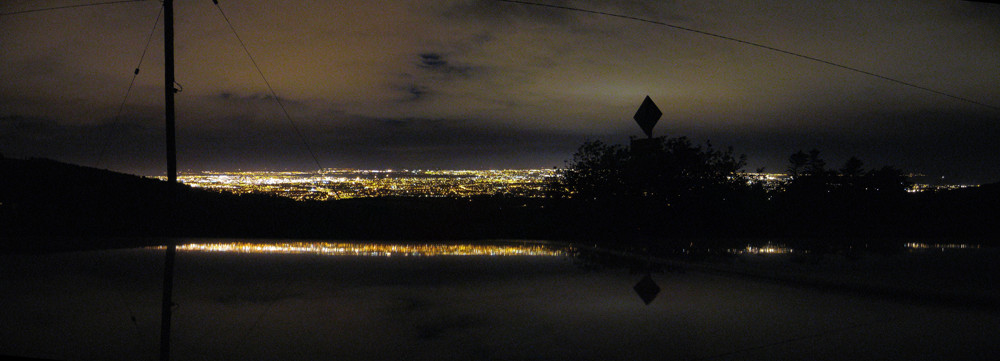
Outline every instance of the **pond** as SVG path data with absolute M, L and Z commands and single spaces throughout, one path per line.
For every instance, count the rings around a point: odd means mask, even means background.
M 172 354 L 175 360 L 707 360 L 995 359 L 1000 353 L 1000 311 L 986 307 L 955 307 L 864 296 L 700 271 L 651 273 L 662 292 L 647 306 L 632 288 L 647 274 L 626 269 L 584 267 L 562 247 L 542 242 L 504 242 L 426 247 L 402 244 L 310 243 L 204 245 L 204 241 L 190 240 L 203 245 L 182 247 L 177 254 Z M 0 354 L 67 360 L 155 360 L 158 356 L 159 313 L 163 250 L 148 248 L 39 255 L 0 255 Z

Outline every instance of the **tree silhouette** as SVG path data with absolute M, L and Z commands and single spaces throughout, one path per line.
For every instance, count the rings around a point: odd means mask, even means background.
M 885 166 L 879 169 L 875 169 L 871 170 L 865 174 L 865 184 L 869 192 L 874 192 L 889 195 L 899 195 L 905 193 L 911 184 L 906 178 L 902 171 L 891 166 Z
M 746 176 L 741 172 L 745 164 L 745 155 L 736 156 L 732 147 L 720 151 L 707 142 L 704 147 L 693 145 L 687 137 L 669 138 L 663 137 L 633 141 L 629 148 L 617 145 L 608 145 L 598 141 L 586 141 L 577 151 L 562 174 L 564 195 L 583 200 L 590 200 L 622 198 L 644 198 L 672 202 L 692 198 L 702 198 L 712 193 L 746 184 Z
M 601 237 L 608 239 L 689 235 L 706 230 L 722 232 L 736 228 L 720 224 L 734 221 L 741 195 L 748 187 L 748 179 L 742 171 L 745 164 L 745 155 L 736 156 L 732 148 L 718 149 L 707 143 L 703 146 L 693 144 L 687 137 L 634 139 L 628 147 L 605 144 L 599 141 L 587 141 L 581 146 L 562 172 L 562 180 L 556 185 L 558 198 L 567 200 L 568 214 L 573 214 L 565 223 L 576 225 L 577 230 L 589 237 Z
M 864 174 L 863 166 L 863 162 L 855 156 L 852 156 L 846 161 L 844 165 L 840 170 L 841 175 L 845 177 L 855 178 L 860 176 Z
M 827 192 L 832 188 L 831 175 L 825 168 L 825 162 L 820 156 L 820 150 L 814 149 L 807 154 L 800 150 L 790 156 L 788 169 L 793 174 L 789 181 L 784 184 L 783 190 L 806 203 L 824 202 L 824 200 L 816 197 Z
M 808 155 L 801 150 L 797 152 L 792 154 L 789 158 L 789 164 L 787 170 L 792 177 L 797 177 L 800 173 L 805 167 L 809 160 Z
M 569 167 L 562 172 L 562 182 L 556 185 L 558 195 L 584 199 L 595 200 L 606 197 L 618 197 L 626 194 L 626 186 L 624 182 L 624 170 L 626 161 L 629 157 L 627 150 L 620 145 L 608 145 L 596 140 L 591 140 L 583 143 L 574 155 Z
M 808 157 L 808 161 L 805 167 L 805 171 L 809 174 L 815 176 L 820 176 L 825 175 L 826 171 L 825 166 L 825 161 L 819 157 L 820 151 L 816 149 L 812 149 L 809 153 Z

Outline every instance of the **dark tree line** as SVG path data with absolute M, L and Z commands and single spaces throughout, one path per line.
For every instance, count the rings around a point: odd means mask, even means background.
M 864 193 L 872 195 L 899 195 L 904 193 L 911 184 L 906 178 L 902 171 L 891 166 L 886 166 L 876 169 L 865 170 L 863 161 L 854 156 L 850 157 L 840 169 L 826 169 L 826 163 L 820 156 L 820 150 L 813 149 L 808 154 L 800 150 L 789 157 L 789 165 L 787 169 L 791 179 L 784 184 L 784 190 L 789 192 L 810 193 L 832 193 L 852 195 L 859 193 Z
M 743 187 L 747 178 L 740 172 L 745 165 L 745 155 L 736 156 L 732 148 L 722 150 L 716 149 L 709 143 L 704 146 L 693 145 L 688 138 L 675 138 L 658 138 L 634 141 L 629 148 L 618 145 L 608 145 L 598 141 L 586 141 L 574 155 L 570 165 L 563 171 L 558 196 L 571 197 L 587 200 L 618 199 L 648 199 L 673 203 L 689 203 L 695 201 L 703 201 L 728 194 Z
M 866 170 L 862 161 L 853 155 L 839 169 L 828 169 L 818 150 L 813 149 L 808 154 L 800 150 L 789 157 L 788 173 L 790 177 L 771 195 L 776 213 L 775 222 L 780 222 L 782 233 L 794 237 L 814 237 L 849 236 L 854 238 L 842 242 L 841 246 L 858 247 L 874 247 L 871 238 L 888 238 L 904 236 L 907 232 L 906 222 L 909 218 L 906 209 L 909 205 L 907 190 L 911 185 L 901 170 L 888 166 Z
M 761 188 L 752 186 L 744 172 L 745 156 L 736 154 L 732 148 L 719 149 L 709 144 L 695 145 L 687 137 L 633 140 L 630 146 L 609 145 L 598 141 L 584 142 L 562 173 L 561 181 L 553 185 L 557 208 L 556 214 L 563 217 L 564 231 L 572 237 L 594 237 L 604 239 L 650 239 L 668 236 L 683 237 L 716 236 L 728 234 L 731 227 L 741 227 L 746 219 L 737 219 L 734 210 L 748 207 L 756 190 L 760 192 Z
M 671 247 L 688 244 L 690 239 L 784 238 L 805 248 L 840 247 L 886 247 L 905 237 L 944 237 L 970 235 L 988 235 L 993 229 L 992 222 L 977 222 L 977 227 L 959 228 L 940 221 L 950 216 L 943 213 L 941 204 L 961 209 L 956 217 L 980 219 L 971 209 L 956 203 L 954 194 L 916 195 L 906 192 L 911 185 L 901 170 L 888 166 L 867 169 L 858 157 L 850 157 L 841 167 L 830 168 L 818 150 L 794 152 L 788 159 L 788 178 L 778 186 L 766 188 L 760 182 L 753 182 L 745 170 L 745 156 L 736 154 L 732 148 L 718 149 L 709 144 L 696 145 L 684 137 L 632 141 L 629 146 L 611 145 L 596 141 L 584 142 L 562 171 L 562 180 L 552 186 L 558 215 L 565 234 L 608 242 L 641 240 Z M 995 207 L 996 200 L 987 198 L 984 205 Z

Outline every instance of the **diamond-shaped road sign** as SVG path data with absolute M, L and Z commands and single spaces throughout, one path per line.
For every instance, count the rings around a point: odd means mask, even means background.
M 634 289 L 647 306 L 656 298 L 656 297 L 660 291 L 660 287 L 654 282 L 649 274 L 646 274 L 634 287 Z
M 648 95 L 647 95 L 634 116 L 635 120 L 648 137 L 652 139 L 652 130 L 655 125 L 662 115 L 662 113 Z

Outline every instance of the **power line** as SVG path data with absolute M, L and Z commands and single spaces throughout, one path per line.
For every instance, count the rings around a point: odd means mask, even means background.
M 117 1 L 111 1 L 95 3 L 83 4 L 61 6 L 45 8 L 32 9 L 12 12 L 0 13 L 0 16 L 23 14 L 27 13 L 40 12 L 73 8 L 89 7 L 94 6 L 106 5 L 123 3 L 140 2 L 151 1 L 149 0 L 119 0 Z
M 141 345 L 151 343 L 152 340 L 148 339 L 140 326 L 135 313 L 127 297 L 119 285 L 114 283 L 113 279 L 107 279 L 109 288 L 114 290 L 128 314 L 130 322 L 132 323 L 135 329 L 135 334 L 139 344 Z M 96 261 L 99 264 L 110 264 L 111 258 L 107 252 L 97 252 Z
M 137 65 L 133 73 L 133 76 L 115 117 L 109 130 L 109 133 L 104 142 L 97 161 L 97 168 L 101 165 L 105 154 L 110 145 L 111 136 L 111 132 L 119 122 L 123 110 L 140 70 L 144 58 L 147 53 L 156 29 L 163 12 L 163 7 L 161 6 L 150 33 Z
M 266 85 L 268 89 L 296 134 L 305 147 L 317 166 L 317 170 L 322 171 L 322 167 L 315 154 L 289 114 L 285 106 L 274 90 L 245 44 L 234 27 L 230 20 L 226 15 L 217 0 L 212 0 L 219 12 L 228 25 L 230 29 L 237 39 L 248 57 Z
M 712 37 L 777 52 L 788 55 L 832 66 L 873 77 L 943 96 L 991 109 L 1000 111 L 999 107 L 956 95 L 868 71 L 834 62 L 766 45 L 732 37 L 658 21 L 626 15 L 566 6 L 515 0 L 495 0 L 502 2 L 542 7 L 600 15 L 619 18 L 662 26 Z

